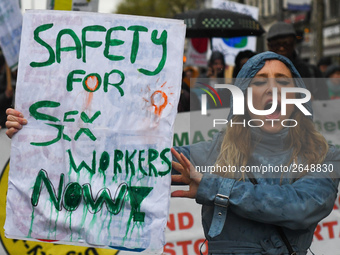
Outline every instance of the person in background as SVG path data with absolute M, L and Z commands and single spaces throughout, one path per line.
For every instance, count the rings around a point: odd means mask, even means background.
M 323 57 L 318 61 L 317 66 L 322 73 L 324 75 L 327 68 L 331 65 L 332 65 L 332 62 L 331 57 L 327 56 L 325 57 Z
M 186 66 L 183 71 L 183 82 L 185 82 L 189 87 L 193 86 L 197 77 L 199 77 L 199 73 L 200 75 L 198 68 L 197 68 L 193 66 Z M 192 82 L 193 84 L 191 84 Z
M 228 68 L 227 64 L 225 63 L 225 59 L 224 54 L 218 51 L 213 51 L 209 59 L 208 64 L 208 69 L 206 75 L 207 78 L 209 78 L 209 85 L 213 87 L 214 87 L 215 84 L 220 83 L 225 84 L 223 83 L 228 83 L 228 82 L 225 76 L 225 72 L 226 68 Z M 209 96 L 207 99 L 208 105 L 208 109 L 215 108 L 225 107 L 229 107 L 230 105 L 230 91 L 228 90 L 216 89 L 216 90 L 219 95 L 221 99 L 222 105 L 218 104 L 215 105 L 215 104 Z
M 243 50 L 245 51 L 241 51 L 236 55 L 235 60 L 235 65 L 233 71 L 233 78 L 236 78 L 237 75 L 243 66 L 247 61 L 247 60 L 256 55 L 256 53 L 250 50 Z
M 292 62 L 302 78 L 322 78 L 323 76 L 320 70 L 316 66 L 306 63 L 302 59 L 298 57 L 296 50 L 297 41 L 296 38 L 296 32 L 292 24 L 288 24 L 284 22 L 278 22 L 273 25 L 270 28 L 267 35 L 267 45 L 269 50 L 276 53 L 286 57 Z M 312 93 L 312 99 L 317 100 L 328 100 L 327 86 L 322 79 L 306 79 L 305 82 L 307 89 Z
M 208 68 L 206 76 L 209 78 L 225 78 L 225 74 L 224 73 L 227 66 L 226 65 L 224 56 L 221 52 L 217 51 L 213 51 L 210 57 L 208 64 Z
M 338 65 L 331 65 L 326 69 L 325 74 L 326 79 L 327 77 L 327 84 L 329 96 L 330 99 L 340 99 L 340 66 Z
M 185 112 L 199 110 L 200 108 L 200 101 L 195 93 L 191 92 L 191 89 L 189 85 L 190 84 L 190 78 L 193 78 L 191 68 L 189 69 L 184 69 L 183 73 L 182 74 L 182 78 L 181 93 L 178 105 L 178 112 Z
M 221 52 L 217 51 L 213 51 L 210 57 L 208 62 L 207 71 L 202 73 L 202 71 L 200 74 L 195 81 L 197 81 L 193 84 L 190 84 L 191 92 L 195 94 L 199 100 L 199 101 L 201 105 L 202 94 L 206 93 L 201 89 L 202 83 L 214 87 L 214 83 L 215 84 L 222 81 L 224 84 L 225 82 L 225 70 L 227 66 L 225 63 L 224 55 Z M 207 108 L 210 109 L 216 107 L 214 103 L 211 98 L 212 97 L 208 97 L 207 100 Z M 229 102 L 229 98 L 225 98 L 228 100 Z

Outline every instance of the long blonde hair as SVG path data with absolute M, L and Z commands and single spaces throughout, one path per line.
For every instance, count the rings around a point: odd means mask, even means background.
M 323 162 L 328 152 L 328 144 L 324 137 L 317 131 L 312 120 L 304 115 L 299 111 L 295 111 L 291 117 L 297 121 L 298 125 L 295 127 L 290 128 L 285 143 L 287 149 L 292 149 L 292 155 L 287 165 L 291 164 L 293 161 L 298 162 L 296 161 L 302 162 L 307 165 L 314 164 L 319 164 Z M 241 125 L 235 125 L 231 127 L 229 123 L 222 143 L 220 152 L 215 164 L 217 166 L 234 166 L 238 168 L 242 166 L 246 166 L 254 149 L 254 145 L 251 141 L 250 127 L 244 127 Z M 240 178 L 244 179 L 244 175 L 236 177 L 234 172 L 227 172 L 225 173 L 218 173 L 223 176 L 230 178 Z M 248 118 L 244 116 L 234 116 L 232 119 L 233 122 L 242 122 Z

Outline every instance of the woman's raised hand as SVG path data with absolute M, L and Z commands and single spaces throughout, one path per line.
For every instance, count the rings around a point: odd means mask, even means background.
M 22 113 L 14 109 L 10 108 L 9 107 L 6 111 L 7 117 L 6 126 L 8 130 L 6 131 L 6 135 L 10 138 L 12 138 L 14 134 L 18 132 L 22 127 L 22 126 L 27 124 L 27 120 L 24 118 Z
M 197 190 L 202 177 L 202 174 L 196 172 L 193 166 L 190 162 L 182 153 L 180 154 L 174 149 L 172 147 L 171 151 L 172 153 L 176 158 L 179 162 L 172 161 L 172 165 L 174 169 L 181 173 L 180 175 L 172 175 L 172 181 L 176 182 L 180 182 L 189 185 L 189 190 L 178 190 L 171 193 L 172 198 L 173 197 L 180 197 L 195 198 L 196 196 Z

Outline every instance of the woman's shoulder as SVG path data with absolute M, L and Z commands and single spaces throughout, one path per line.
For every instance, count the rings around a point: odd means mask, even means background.
M 325 161 L 339 161 L 340 163 L 340 148 L 332 144 L 329 144 L 329 148 L 326 156 Z

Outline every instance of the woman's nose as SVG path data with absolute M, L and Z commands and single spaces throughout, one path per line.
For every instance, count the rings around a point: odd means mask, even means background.
M 279 89 L 281 88 L 277 82 L 275 78 L 268 78 L 267 87 L 267 93 L 268 93 L 272 94 L 273 92 L 274 87 L 275 89 L 279 94 L 281 90 Z
M 281 44 L 278 48 L 279 51 L 284 51 L 285 49 L 286 48 L 282 45 Z

